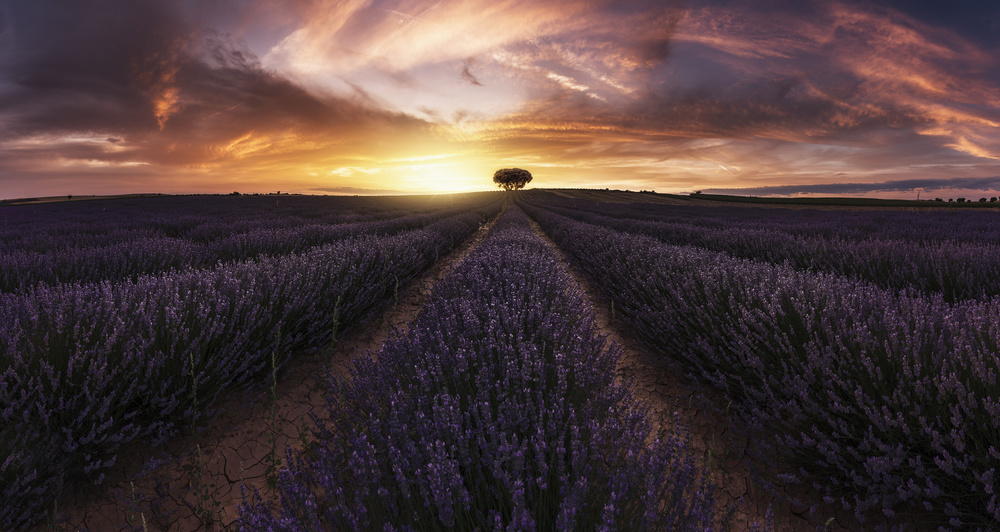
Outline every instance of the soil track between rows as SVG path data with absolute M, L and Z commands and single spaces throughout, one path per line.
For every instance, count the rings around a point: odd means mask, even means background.
M 764 523 L 767 510 L 771 507 L 777 532 L 808 530 L 844 531 L 856 529 L 857 521 L 847 512 L 820 512 L 810 519 L 807 508 L 794 506 L 787 501 L 778 500 L 753 480 L 750 470 L 743 459 L 748 445 L 747 438 L 733 431 L 725 414 L 725 404 L 721 396 L 700 388 L 656 361 L 659 357 L 633 336 L 621 322 L 613 320 L 611 302 L 598 291 L 587 277 L 575 269 L 565 254 L 533 219 L 532 228 L 556 254 L 559 262 L 580 288 L 595 311 L 595 320 L 598 331 L 623 348 L 617 369 L 620 379 L 632 379 L 633 395 L 648 406 L 655 433 L 662 429 L 671 431 L 678 421 L 690 431 L 692 449 L 700 465 L 708 465 L 721 492 L 720 501 L 723 505 L 731 501 L 742 501 L 734 516 L 734 530 L 748 530 L 753 523 Z
M 184 531 L 233 529 L 238 516 L 238 505 L 242 500 L 241 486 L 258 489 L 266 499 L 272 491 L 266 486 L 270 467 L 271 474 L 283 465 L 286 447 L 299 449 L 302 434 L 312 425 L 308 412 L 324 407 L 323 372 L 340 379 L 349 378 L 353 358 L 364 353 L 376 354 L 394 329 L 404 330 L 426 303 L 434 286 L 485 239 L 501 211 L 421 276 L 400 288 L 396 301 L 379 315 L 344 332 L 333 349 L 295 353 L 274 388 L 274 402 L 270 386 L 223 399 L 215 408 L 219 414 L 209 426 L 197 429 L 194 434 L 179 435 L 155 450 L 136 443 L 120 453 L 119 465 L 111 471 L 102 486 L 65 496 L 57 508 L 64 516 L 59 523 L 41 523 L 34 530 L 87 530 L 96 531 L 135 530 L 157 530 Z

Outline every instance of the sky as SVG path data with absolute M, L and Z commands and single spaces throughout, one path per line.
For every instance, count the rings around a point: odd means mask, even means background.
M 711 0 L 582 1 L 570 0 L 73 0 L 0 0 L 0 198 L 153 192 L 168 193 L 286 192 L 312 194 L 410 194 L 493 189 L 492 172 L 501 167 L 520 167 L 535 175 L 529 187 L 649 190 L 672 193 L 707 192 L 760 195 L 851 195 L 914 198 L 999 195 L 1000 187 L 1000 2 Z

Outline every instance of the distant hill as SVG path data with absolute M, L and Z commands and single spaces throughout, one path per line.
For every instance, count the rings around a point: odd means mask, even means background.
M 0 206 L 9 205 L 23 205 L 77 201 L 82 201 L 108 199 L 122 199 L 165 196 L 170 194 L 148 193 L 136 193 L 134 194 L 110 195 L 75 195 L 53 196 L 34 198 L 21 198 L 0 200 Z
M 551 193 L 568 198 L 582 199 L 612 203 L 657 203 L 699 205 L 739 204 L 751 206 L 823 207 L 874 208 L 993 208 L 1000 209 L 1000 202 L 981 202 L 977 201 L 953 202 L 926 200 L 904 200 L 850 197 L 799 197 L 795 198 L 763 197 L 710 194 L 699 193 L 684 195 L 640 191 L 640 192 L 606 189 L 532 189 Z

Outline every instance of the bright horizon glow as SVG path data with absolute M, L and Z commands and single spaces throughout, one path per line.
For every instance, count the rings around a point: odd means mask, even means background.
M 723 2 L 528 0 L 307 0 L 289 3 L 247 0 L 198 8 L 163 0 L 128 5 L 109 17 L 103 0 L 64 3 L 43 0 L 0 8 L 0 198 L 145 192 L 209 193 L 286 191 L 309 194 L 401 194 L 493 190 L 492 175 L 497 168 L 516 166 L 533 172 L 533 187 L 618 189 L 686 193 L 698 190 L 762 195 L 987 196 L 1000 194 L 1000 41 L 987 22 L 1000 18 L 1000 7 L 965 6 L 968 16 L 920 2 L 808 1 L 794 8 L 767 1 Z

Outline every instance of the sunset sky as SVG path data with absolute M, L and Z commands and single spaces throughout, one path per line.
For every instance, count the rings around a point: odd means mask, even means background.
M 535 187 L 611 188 L 684 193 L 696 190 L 757 195 L 843 194 L 906 198 L 999 195 L 1000 172 L 1000 2 L 822 1 L 654 1 L 624 2 L 524 0 L 423 1 L 303 0 L 0 0 L 0 198 L 145 192 L 294 192 L 312 194 L 428 193 L 491 189 L 494 169 L 515 166 L 532 171 Z

